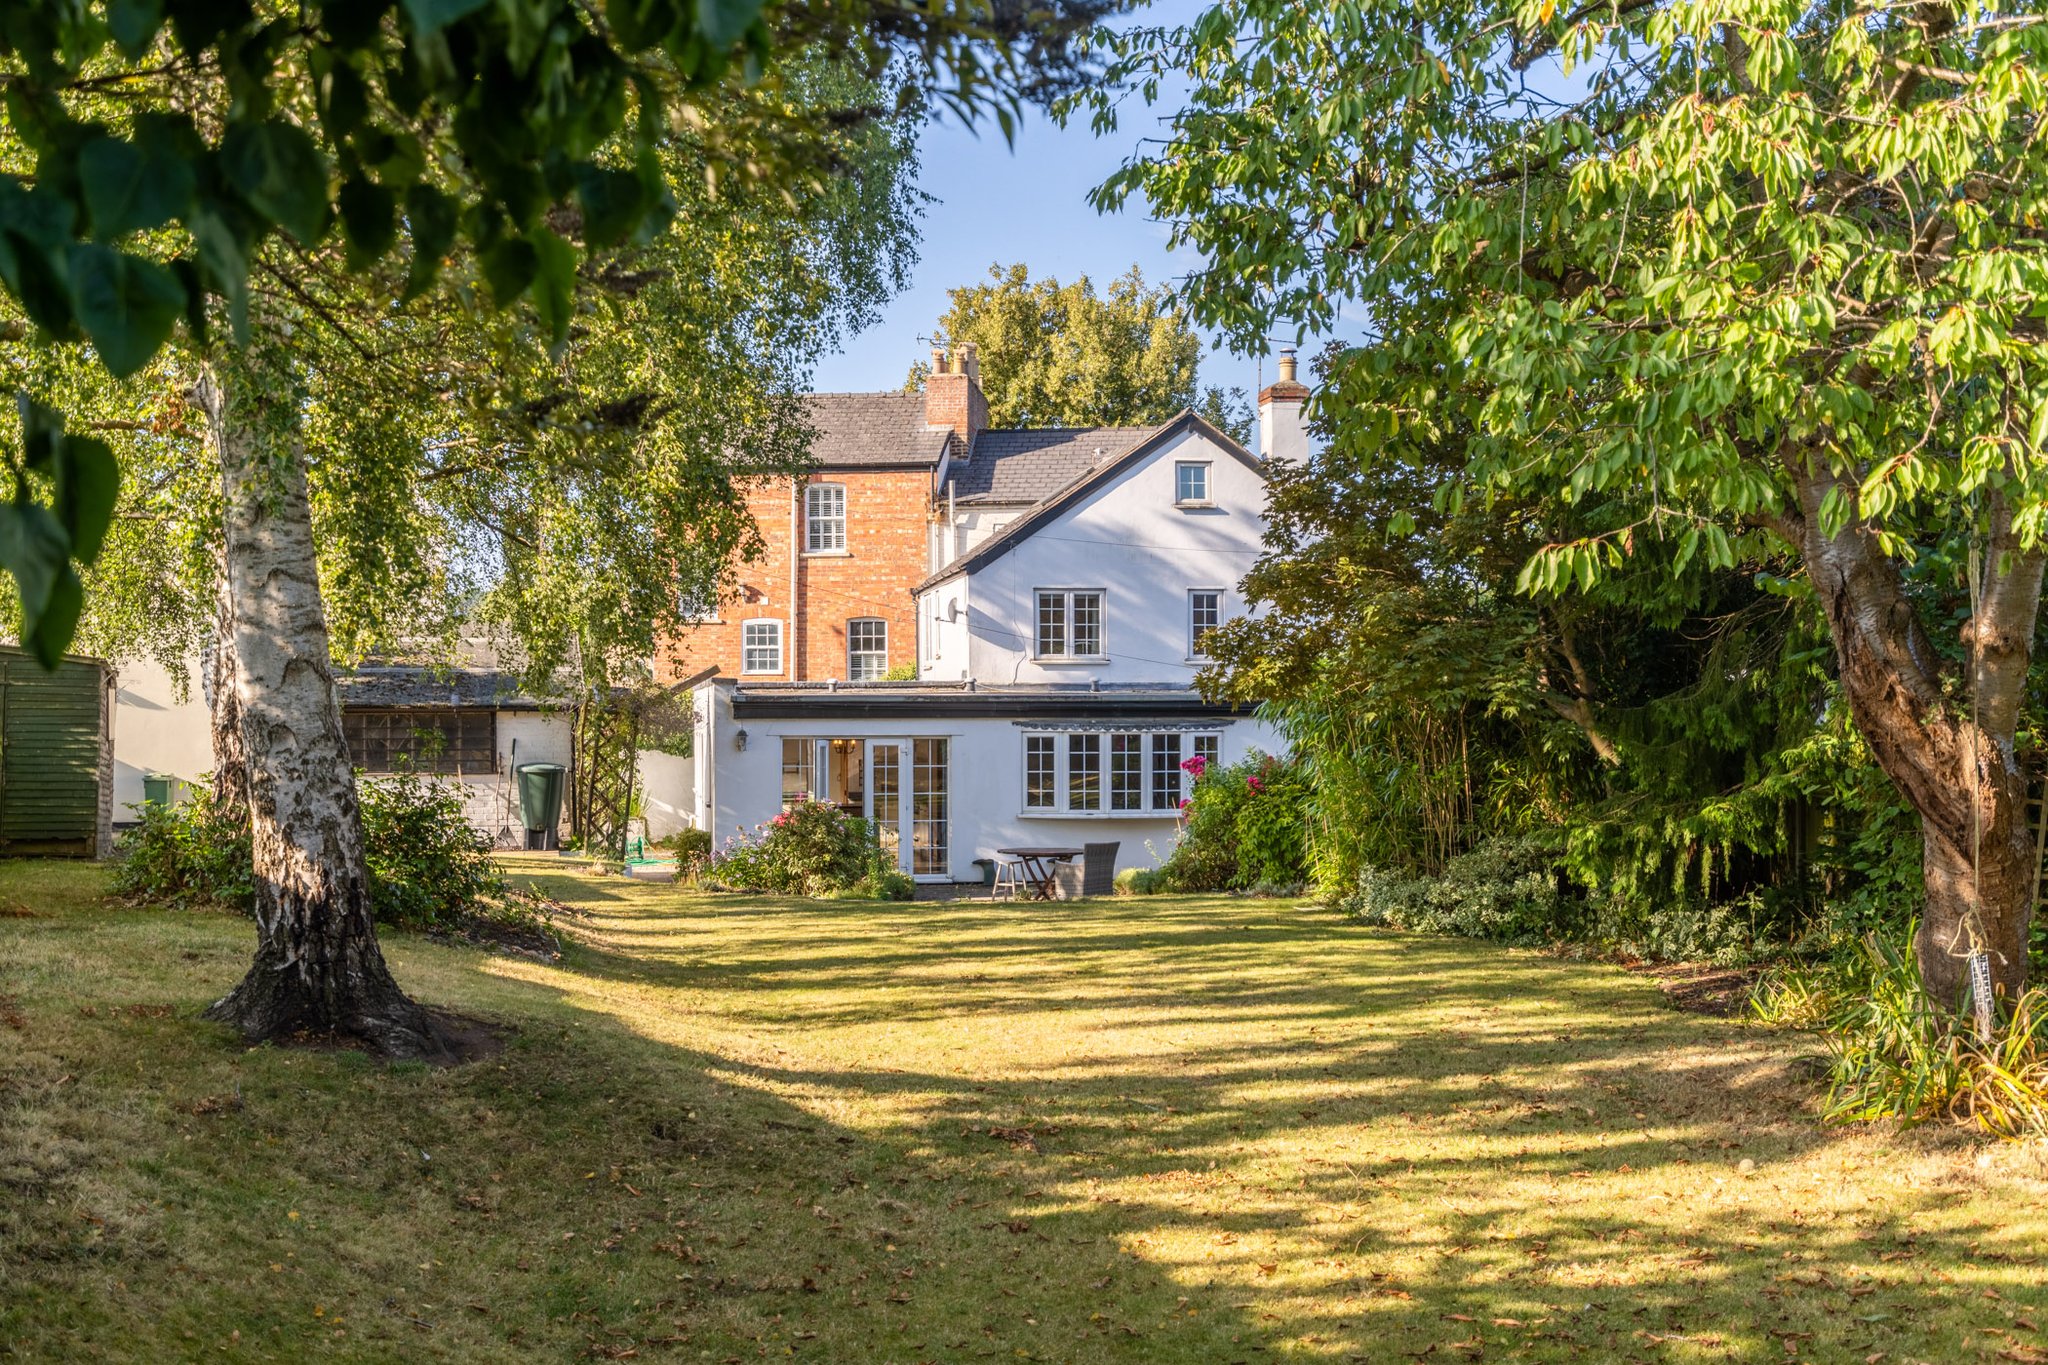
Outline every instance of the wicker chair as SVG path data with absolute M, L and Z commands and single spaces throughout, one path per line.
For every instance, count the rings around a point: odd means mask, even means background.
M 1116 858 L 1121 842 L 1106 842 L 1084 844 L 1083 874 L 1080 892 L 1082 897 L 1108 896 L 1115 893 Z

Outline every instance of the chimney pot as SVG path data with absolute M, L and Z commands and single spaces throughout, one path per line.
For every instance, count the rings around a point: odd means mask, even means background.
M 1292 345 L 1280 348 L 1278 359 L 1278 378 L 1258 395 L 1259 454 L 1263 460 L 1302 463 L 1308 458 L 1308 440 L 1302 413 L 1303 402 L 1310 396 L 1310 390 L 1299 381 L 1295 351 Z
M 977 349 L 973 343 L 960 343 L 949 356 L 945 350 L 933 348 L 933 368 L 925 386 L 925 422 L 929 428 L 950 430 L 953 434 L 952 453 L 957 458 L 966 456 L 977 433 L 988 425 L 987 403 L 979 385 Z

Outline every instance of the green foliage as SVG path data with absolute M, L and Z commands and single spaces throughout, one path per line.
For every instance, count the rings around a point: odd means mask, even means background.
M 711 860 L 714 842 L 709 831 L 692 827 L 679 830 L 659 845 L 670 850 L 676 859 L 678 880 L 693 879 L 702 874 Z
M 413 930 L 463 930 L 476 921 L 505 918 L 506 886 L 490 854 L 490 840 L 466 821 L 457 784 L 409 774 L 358 779 L 372 915 L 380 923 Z M 250 914 L 254 905 L 253 863 L 248 825 L 223 819 L 211 802 L 210 789 L 201 786 L 190 801 L 173 807 L 149 802 L 138 808 L 140 823 L 122 835 L 115 885 L 119 893 L 140 903 L 176 906 L 216 906 Z
M 888 863 L 870 823 L 823 802 L 799 801 L 756 829 L 756 838 L 736 834 L 711 858 L 706 874 L 713 884 L 743 890 L 816 897 L 833 896 L 866 899 L 909 900 L 915 890 L 913 881 Z
M 1115 894 L 1139 896 L 1160 894 L 1162 890 L 1160 869 L 1130 867 L 1119 870 L 1114 879 Z
M 1980 1042 L 1969 1019 L 1938 1004 L 1928 995 L 1913 958 L 1892 935 L 1872 933 L 1849 951 L 1818 966 L 1782 971 L 1760 984 L 1752 1009 L 1765 1022 L 1820 1030 L 1832 1057 L 1826 1117 L 1839 1122 L 1891 1119 L 1951 1121 L 2001 1135 L 2048 1134 L 2048 992 L 2036 986 L 2010 1002 L 2001 1000 L 1992 1043 Z
M 1255 755 L 1230 767 L 1206 767 L 1196 758 L 1185 764 L 1195 780 L 1184 810 L 1185 827 L 1169 858 L 1156 872 L 1153 884 L 1158 891 L 1189 892 L 1248 889 L 1260 884 L 1296 885 L 1304 880 L 1306 864 L 1305 805 L 1308 797 L 1308 784 L 1299 766 L 1267 755 Z
M 678 209 L 657 154 L 683 128 L 706 155 L 707 184 L 778 180 L 785 189 L 847 177 L 831 158 L 811 160 L 801 99 L 792 100 L 777 60 L 830 51 L 862 76 L 894 68 L 913 104 L 927 91 L 968 121 L 992 113 L 1007 131 L 1023 101 L 1045 101 L 1075 89 L 1090 69 L 1080 35 L 1105 8 L 1101 0 L 1064 0 L 1021 17 L 974 5 L 935 12 L 904 0 L 768 11 L 759 0 L 642 0 L 597 12 L 571 1 L 294 6 L 189 0 L 86 6 L 63 0 L 17 0 L 0 35 L 7 131 L 26 149 L 34 173 L 0 172 L 0 282 L 40 334 L 59 343 L 84 342 L 114 378 L 136 375 L 157 356 L 180 321 L 202 351 L 223 314 L 236 345 L 246 339 L 252 277 L 277 233 L 311 259 L 337 238 L 351 270 L 402 263 L 404 281 L 387 302 L 410 302 L 429 291 L 451 256 L 473 260 L 492 308 L 525 302 L 553 348 L 569 340 L 578 277 L 602 270 L 606 251 L 655 237 Z M 68 643 L 79 612 L 79 566 L 91 563 L 99 535 L 88 516 L 34 481 L 96 486 L 105 464 L 92 444 L 62 440 L 45 452 L 9 451 L 14 496 L 0 522 L 0 563 L 16 576 L 27 641 L 47 663 Z M 713 92 L 727 97 L 711 119 L 697 105 Z
M 187 802 L 176 805 L 148 802 L 134 808 L 140 822 L 122 834 L 118 843 L 114 882 L 115 893 L 137 902 L 182 908 L 202 906 L 223 907 L 250 914 L 255 900 L 250 832 L 247 823 L 225 819 L 213 804 L 210 784 L 201 783 Z
M 1250 439 L 1250 410 L 1242 390 L 1196 390 L 1201 339 L 1167 289 L 1148 287 L 1138 267 L 1112 281 L 1103 295 L 1086 274 L 1067 286 L 1051 277 L 1033 281 L 1026 265 L 991 266 L 989 283 L 953 288 L 933 341 L 940 346 L 976 345 L 991 424 L 1008 427 L 1150 426 L 1192 407 L 1240 442 Z M 929 367 L 913 365 L 907 387 L 922 384 Z
M 1370 924 L 1415 931 L 1451 934 L 1517 944 L 1543 944 L 1562 938 L 1568 915 L 1577 911 L 1560 892 L 1554 851 L 1536 838 L 1492 839 L 1449 861 L 1439 876 L 1417 876 L 1367 867 L 1352 890 L 1337 902 L 1339 909 Z
M 2048 299 L 2048 251 L 2034 225 L 2048 208 L 2048 148 L 2032 132 L 2048 114 L 2041 20 L 1937 2 L 1908 22 L 1843 5 L 1793 9 L 1765 0 L 1691 0 L 1602 8 L 1436 0 L 1351 0 L 1316 8 L 1221 0 L 1189 23 L 1120 31 L 1113 80 L 1069 106 L 1112 128 L 1131 88 L 1149 103 L 1193 76 L 1185 107 L 1096 193 L 1105 209 L 1137 199 L 1197 261 L 1177 295 L 1195 322 L 1250 352 L 1277 330 L 1364 332 L 1372 342 L 1331 355 L 1314 407 L 1387 466 L 1407 466 L 1402 498 L 1358 529 L 1409 545 L 1419 524 L 1482 512 L 1510 525 L 1508 573 L 1480 568 L 1469 608 L 1497 614 L 1504 648 L 1519 617 L 1540 651 L 1519 695 L 1571 723 L 1620 779 L 1565 852 L 1589 879 L 1712 899 L 1778 856 L 1792 785 L 1833 786 L 1843 774 L 1796 771 L 1789 761 L 1826 704 L 1848 710 L 1936 846 L 1999 862 L 1998 885 L 2021 883 L 2020 839 L 1969 843 L 1974 811 L 2008 827 L 2025 798 L 2014 767 L 1967 791 L 1955 736 L 2011 753 L 2023 722 L 2048 519 L 2048 338 L 2035 321 Z M 1569 826 L 1604 776 L 1515 763 L 1522 807 Z M 2024 909 L 2008 895 L 1980 913 L 2006 963 L 2023 952 Z M 1688 745 L 1670 783 L 1628 755 L 1678 729 Z M 1594 630 L 1646 685 L 1631 705 L 1602 674 Z M 1927 923 L 1953 933 L 1965 908 L 1932 884 Z M 1688 690 L 1645 648 L 1662 633 L 1694 675 Z M 1834 687 L 1815 685 L 1804 639 L 1834 646 Z M 1464 764 L 1474 784 L 1464 819 L 1481 817 L 1486 773 Z M 1536 716 L 1491 697 L 1486 720 Z M 1740 601 L 1744 592 L 1782 597 L 1789 613 Z M 1666 609 L 1676 601 L 1700 614 L 1687 633 Z M 1562 646 L 1570 639 L 1592 685 L 1581 687 Z M 1341 490 L 1354 452 L 1325 469 Z M 1922 969 L 1941 958 L 1923 933 Z
M 505 897 L 504 880 L 490 854 L 491 839 L 471 825 L 464 814 L 460 784 L 401 772 L 390 776 L 358 779 L 358 787 L 372 911 L 378 922 L 415 930 L 454 928 Z

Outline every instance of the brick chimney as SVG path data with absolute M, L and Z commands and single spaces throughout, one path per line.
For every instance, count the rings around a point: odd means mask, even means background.
M 974 343 L 963 343 L 955 348 L 950 356 L 939 348 L 932 349 L 932 367 L 925 386 L 925 415 L 927 427 L 952 429 L 956 442 L 955 454 L 965 456 L 976 433 L 988 426 L 987 405 L 980 386 L 977 348 Z
M 1311 391 L 1297 379 L 1297 363 L 1294 347 L 1281 348 L 1278 360 L 1279 377 L 1258 395 L 1260 455 L 1262 459 L 1304 463 L 1308 457 L 1308 440 L 1302 414 L 1303 404 Z

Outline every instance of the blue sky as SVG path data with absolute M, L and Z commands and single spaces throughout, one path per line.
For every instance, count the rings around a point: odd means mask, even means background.
M 1026 117 L 1012 149 L 992 124 L 979 136 L 951 121 L 928 125 L 920 141 L 919 187 L 931 198 L 922 217 L 920 252 L 909 286 L 885 311 L 880 321 L 818 367 L 813 386 L 820 391 L 861 391 L 899 388 L 911 363 L 929 353 L 928 338 L 946 305 L 946 290 L 984 280 L 992 264 L 1026 263 L 1035 276 L 1053 275 L 1065 283 L 1084 273 L 1101 285 L 1137 264 L 1150 282 L 1166 281 L 1187 272 L 1166 250 L 1167 229 L 1147 218 L 1142 204 L 1111 215 L 1097 214 L 1085 196 L 1121 163 L 1168 105 L 1154 112 L 1128 106 L 1123 128 L 1098 140 L 1083 119 L 1065 130 L 1041 114 Z M 1202 384 L 1252 389 L 1256 376 L 1253 360 L 1210 349 L 1201 361 Z M 1176 22 L 1191 18 L 1203 8 L 1192 0 L 1164 0 L 1139 13 L 1141 22 Z

